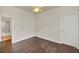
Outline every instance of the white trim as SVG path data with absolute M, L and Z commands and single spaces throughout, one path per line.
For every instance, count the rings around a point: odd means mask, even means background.
M 37 36 L 36 37 L 45 39 L 46 40 L 47 40 L 58 43 L 62 44 L 62 42 L 60 41 L 54 40 L 49 38 Z
M 41 38 L 47 40 L 54 42 L 61 44 L 63 43 L 55 40 L 53 40 L 48 38 L 37 36 L 30 36 L 24 39 L 24 38 L 22 39 L 25 40 L 32 37 L 36 37 Z M 15 41 L 11 44 L 14 44 L 23 40 L 18 40 L 19 41 Z M 72 47 L 74 47 L 78 49 L 79 49 L 79 47 L 75 46 Z M 67 43 L 66 45 L 68 45 Z M 71 46 L 71 45 L 70 44 L 70 46 Z
M 1 40 L 1 14 L 0 16 L 0 42 Z
M 68 13 L 65 13 L 60 15 L 60 34 L 61 43 L 66 44 L 64 43 L 63 43 L 63 39 L 62 26 L 62 18 L 61 18 L 64 14 L 65 15 L 75 14 L 76 19 L 75 22 L 75 29 L 76 27 L 75 32 L 76 32 L 75 36 L 76 42 L 75 40 L 75 45 L 74 46 L 79 49 L 78 44 L 78 16 L 77 12 L 72 12 Z M 67 43 L 67 45 L 68 45 L 68 44 Z
M 25 38 L 22 38 L 16 41 L 12 41 L 12 44 L 16 43 L 29 38 L 34 37 L 36 36 L 33 35 Z M 14 38 L 13 40 L 15 40 Z
M 66 43 L 64 43 L 54 40 L 48 38 L 37 36 L 35 37 L 41 38 L 47 40 L 54 42 L 61 44 L 65 44 Z M 79 49 L 79 47 L 77 46 L 72 46 L 74 47 L 78 49 Z M 70 46 L 71 46 L 73 45 L 68 45 Z M 66 44 L 67 45 L 69 44 Z

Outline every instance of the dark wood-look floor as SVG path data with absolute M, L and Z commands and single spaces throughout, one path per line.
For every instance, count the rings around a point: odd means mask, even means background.
M 74 47 L 63 44 L 60 44 L 53 42 L 40 38 L 36 37 L 32 37 L 32 38 L 27 39 L 16 43 L 12 45 L 10 41 L 6 41 L 6 42 L 4 45 L 2 41 L 0 44 L 1 45 L 0 48 L 0 52 L 6 52 L 11 53 L 9 52 L 16 53 L 78 53 L 79 51 L 79 50 Z

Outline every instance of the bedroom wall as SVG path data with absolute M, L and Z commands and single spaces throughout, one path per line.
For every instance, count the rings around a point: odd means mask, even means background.
M 0 18 L 0 42 L 1 40 L 1 16 Z M 1 10 L 2 12 L 2 7 L 0 7 L 0 17 L 2 13 Z
M 38 14 L 37 18 L 38 17 L 37 21 L 38 20 L 37 26 L 38 24 L 37 28 L 38 28 L 37 32 L 37 36 L 43 38 L 53 41 L 60 43 L 62 43 L 61 40 L 60 32 L 61 34 L 60 29 L 60 17 L 61 15 L 66 13 L 77 12 L 77 7 L 70 7 L 64 6 L 66 7 L 58 7 L 54 9 L 49 10 L 45 12 Z M 78 15 L 77 14 L 77 16 L 78 16 Z M 78 31 L 77 30 L 77 32 L 78 32 Z M 78 41 L 77 42 L 78 44 Z
M 79 41 L 79 7 L 78 9 L 78 43 Z M 79 42 L 78 45 L 79 47 Z
M 61 40 L 60 32 L 61 34 L 60 29 L 60 16 L 65 13 L 78 12 L 78 7 L 68 7 L 64 6 L 66 7 L 58 7 L 54 9 L 49 10 L 39 14 L 35 14 L 37 15 L 29 13 L 23 10 L 19 9 L 15 7 L 2 7 L 0 10 L 1 14 L 0 12 L 0 16 L 8 16 L 12 17 L 12 42 L 14 43 L 28 38 L 31 37 L 35 36 L 50 40 L 50 41 L 54 41 L 60 43 L 62 43 Z M 78 44 L 78 41 L 77 42 Z
M 15 42 L 23 40 L 28 38 L 34 36 L 34 19 L 33 14 L 27 12 L 23 10 L 19 9 L 15 7 L 12 7 L 8 6 L 10 7 L 5 6 L 7 7 L 2 7 L 2 11 L 0 12 L 2 12 L 1 16 L 7 16 L 12 17 L 12 42 L 15 43 Z

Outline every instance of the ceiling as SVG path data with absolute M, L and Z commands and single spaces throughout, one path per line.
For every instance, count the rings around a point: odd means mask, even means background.
M 18 8 L 22 9 L 31 13 L 32 13 L 32 10 L 33 6 L 15 6 Z M 40 7 L 44 10 L 42 11 L 45 11 L 56 8 L 57 7 L 59 6 L 42 6 Z

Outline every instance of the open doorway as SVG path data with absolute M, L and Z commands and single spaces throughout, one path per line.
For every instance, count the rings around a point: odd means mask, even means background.
M 11 30 L 12 26 L 12 18 L 10 17 L 2 16 L 1 19 L 1 38 L 2 46 L 5 48 L 8 46 L 11 46 L 12 44 L 12 28 Z M 7 49 L 5 49 L 5 50 L 6 50 Z

